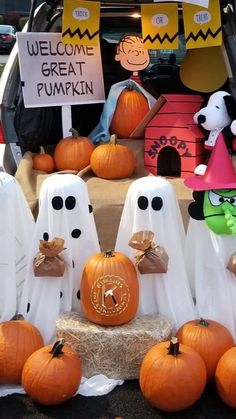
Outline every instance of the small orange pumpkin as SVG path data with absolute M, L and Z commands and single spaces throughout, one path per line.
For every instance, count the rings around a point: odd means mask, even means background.
M 236 347 L 234 346 L 226 351 L 222 356 L 219 361 L 216 368 L 215 377 L 215 382 L 217 391 L 222 401 L 232 408 L 236 408 L 236 400 L 235 396 L 236 392 Z
M 180 327 L 176 334 L 180 342 L 193 348 L 200 354 L 206 364 L 208 381 L 214 380 L 215 370 L 218 362 L 223 353 L 225 352 L 235 344 L 232 336 L 227 328 L 218 322 L 201 318 L 187 322 Z
M 86 317 L 92 322 L 107 326 L 115 326 L 127 323 L 135 316 L 138 307 L 139 297 L 139 286 L 135 266 L 127 256 L 120 252 L 106 251 L 108 252 L 99 252 L 91 256 L 86 263 L 83 271 L 80 289 L 80 296 L 81 306 Z
M 65 339 L 60 339 L 53 345 L 47 345 L 36 351 L 26 360 L 22 373 L 22 385 L 28 396 L 33 400 L 44 405 L 56 405 L 70 399 L 76 392 L 80 384 L 82 375 L 81 364 L 80 358 L 73 349 L 65 345 Z
M 112 118 L 110 125 L 110 132 L 116 134 L 118 138 L 129 138 L 134 129 L 136 128 L 143 119 L 145 115 L 149 112 L 149 107 L 148 102 L 145 96 L 140 92 L 134 89 L 131 84 L 127 84 L 129 85 L 123 90 L 118 98 L 116 105 L 115 111 Z
M 108 179 L 120 179 L 124 178 L 129 177 L 133 174 L 136 165 L 136 161 L 135 156 L 132 150 L 128 147 L 120 144 L 116 144 L 116 136 L 114 133 L 110 138 L 110 142 L 105 144 L 98 145 L 92 153 L 90 160 L 90 165 L 95 175 L 101 178 Z
M 44 345 L 43 339 L 38 329 L 31 323 L 25 320 L 11 320 L 0 323 L 0 384 L 21 384 L 21 375 L 24 364 L 27 358 L 35 351 Z
M 33 167 L 33 169 L 37 170 L 44 171 L 49 174 L 53 172 L 55 168 L 55 164 L 53 156 L 45 152 L 43 147 L 40 147 L 40 153 L 39 153 L 32 155 Z
M 95 147 L 91 140 L 87 137 L 79 136 L 78 132 L 75 129 L 71 128 L 72 136 L 63 138 L 57 144 L 54 151 L 54 159 L 57 170 L 72 170 L 79 171 L 83 169 L 90 164 L 90 160 L 91 154 Z
M 140 375 L 139 379 L 141 390 L 144 396 L 151 404 L 157 408 L 167 412 L 176 412 L 187 408 L 193 405 L 201 396 L 206 386 L 206 369 L 205 364 L 200 355 L 192 348 L 179 343 L 178 339 L 175 337 L 168 342 L 167 341 L 159 343 L 150 348 L 143 359 L 140 370 Z

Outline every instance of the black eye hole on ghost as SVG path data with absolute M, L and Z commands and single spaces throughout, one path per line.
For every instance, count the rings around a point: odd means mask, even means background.
M 151 206 L 153 210 L 157 211 L 161 210 L 161 209 L 163 205 L 163 201 L 161 197 L 157 196 L 156 196 L 151 199 Z M 148 198 L 144 196 L 140 196 L 138 199 L 138 206 L 141 210 L 145 210 L 148 208 L 149 202 Z
M 57 210 L 61 210 L 63 207 L 64 201 L 63 203 L 63 198 L 60 196 L 54 196 L 52 200 L 52 205 L 53 209 Z M 76 204 L 76 200 L 74 196 L 68 196 L 65 200 L 65 208 L 68 210 L 73 210 Z

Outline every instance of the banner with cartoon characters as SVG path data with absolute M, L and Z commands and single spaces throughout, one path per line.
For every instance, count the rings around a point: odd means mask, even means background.
M 144 47 L 148 49 L 178 49 L 178 7 L 177 3 L 170 4 L 164 3 L 166 4 L 158 4 L 153 5 L 149 4 L 141 4 L 142 26 L 142 35 Z
M 100 3 L 96 2 L 79 0 L 64 0 L 64 7 L 62 23 L 62 39 L 63 43 L 76 45 L 75 44 L 91 46 L 97 46 L 99 41 L 99 34 L 100 12 Z
M 186 49 L 198 48 L 216 46 L 220 46 L 222 43 L 222 29 L 221 25 L 220 4 L 219 0 L 209 0 L 209 4 L 208 8 L 204 8 L 188 4 L 183 4 L 183 15 L 185 35 L 186 45 Z

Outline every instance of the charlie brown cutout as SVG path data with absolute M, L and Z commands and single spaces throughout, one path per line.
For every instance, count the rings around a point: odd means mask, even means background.
M 144 48 L 143 42 L 142 38 L 136 35 L 126 35 L 122 37 L 117 45 L 116 50 L 115 60 L 120 62 L 120 63 L 123 68 L 132 72 L 130 79 L 135 81 L 141 85 L 142 83 L 139 76 L 139 71 L 143 70 L 147 67 L 150 62 L 150 57 L 147 49 Z

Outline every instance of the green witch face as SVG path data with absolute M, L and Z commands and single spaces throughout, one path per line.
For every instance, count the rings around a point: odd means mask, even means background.
M 222 235 L 236 235 L 236 189 L 232 190 L 213 190 L 205 191 L 204 193 L 203 210 L 204 218 L 208 226 L 215 234 Z

